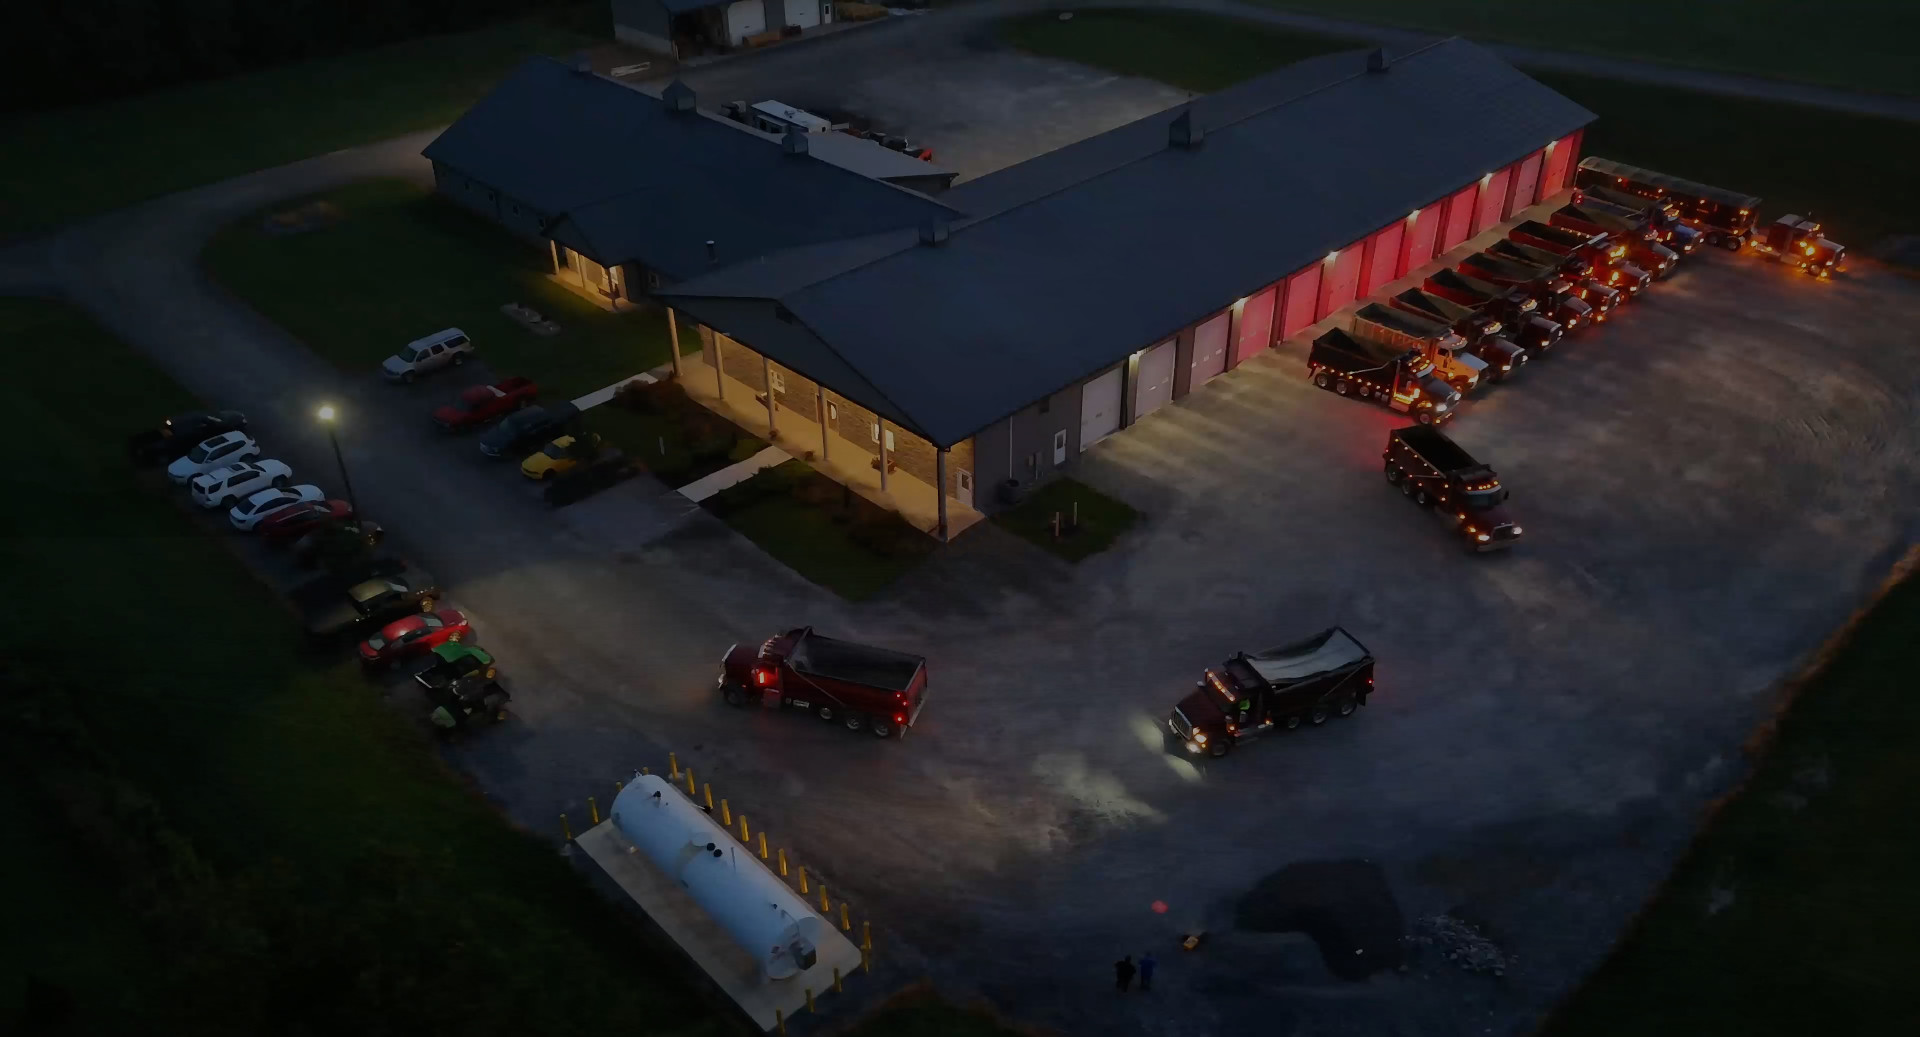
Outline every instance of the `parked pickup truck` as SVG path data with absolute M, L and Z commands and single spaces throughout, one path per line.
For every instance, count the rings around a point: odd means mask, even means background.
M 1422 507 L 1429 508 L 1462 538 L 1468 551 L 1480 552 L 1508 548 L 1518 540 L 1523 530 L 1507 516 L 1503 506 L 1509 495 L 1490 466 L 1479 462 L 1440 431 L 1424 425 L 1392 430 L 1383 458 L 1386 479 Z
M 371 577 L 352 584 L 332 575 L 324 575 L 294 588 L 289 594 L 305 621 L 309 636 L 319 641 L 345 636 L 381 626 L 408 615 L 431 611 L 441 592 L 430 578 L 419 571 L 408 568 L 392 574 Z
M 1443 269 L 1426 278 L 1422 286 L 1425 291 L 1460 305 L 1471 307 L 1497 318 L 1509 334 L 1525 348 L 1544 354 L 1560 341 L 1570 328 L 1578 326 L 1591 311 L 1582 300 L 1568 299 L 1565 309 L 1544 309 L 1536 298 L 1522 289 L 1499 285 L 1450 269 Z
M 1278 728 L 1292 730 L 1304 722 L 1317 725 L 1336 715 L 1346 717 L 1366 702 L 1374 684 L 1374 660 L 1367 649 L 1343 628 L 1333 627 L 1311 637 L 1259 653 L 1240 653 L 1204 673 L 1192 692 L 1179 702 L 1167 719 L 1168 730 L 1190 753 L 1224 757 L 1239 743 Z
M 1488 369 L 1487 363 L 1468 351 L 1466 340 L 1444 322 L 1435 322 L 1394 307 L 1369 302 L 1356 311 L 1350 324 L 1350 334 L 1357 339 L 1368 340 L 1399 349 L 1418 349 L 1448 383 L 1464 395 L 1479 386 Z
M 1422 318 L 1448 326 L 1465 341 L 1467 350 L 1487 364 L 1489 379 L 1502 382 L 1519 371 L 1530 359 L 1527 350 L 1500 334 L 1505 327 L 1502 321 L 1489 312 L 1456 303 L 1422 289 L 1414 288 L 1395 295 L 1389 301 L 1391 306 Z
M 1410 415 L 1423 424 L 1441 423 L 1451 419 L 1461 394 L 1439 376 L 1433 364 L 1417 349 L 1402 349 L 1355 338 L 1335 328 L 1312 340 L 1308 358 L 1309 376 L 1316 386 L 1346 396 L 1373 401 Z
M 809 625 L 776 635 L 755 648 L 735 643 L 726 651 L 716 685 L 727 703 L 740 708 L 756 702 L 769 709 L 784 706 L 810 711 L 824 721 L 842 723 L 849 732 L 864 728 L 879 737 L 903 736 L 916 722 L 927 696 L 927 669 L 924 657 L 817 635 Z
M 538 389 L 535 383 L 527 377 L 513 376 L 490 385 L 474 385 L 463 390 L 456 402 L 436 408 L 431 417 L 444 431 L 463 431 L 476 428 L 529 405 L 537 399 Z

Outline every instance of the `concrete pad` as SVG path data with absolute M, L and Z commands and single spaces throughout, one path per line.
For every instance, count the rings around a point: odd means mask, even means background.
M 700 502 L 727 488 L 742 482 L 760 471 L 791 460 L 791 456 L 779 448 L 769 446 L 745 461 L 741 461 L 678 489 L 680 493 L 692 501 Z
M 632 382 L 651 384 L 658 380 L 653 373 L 643 373 L 586 394 L 572 401 L 575 406 L 584 411 L 611 401 L 621 387 Z

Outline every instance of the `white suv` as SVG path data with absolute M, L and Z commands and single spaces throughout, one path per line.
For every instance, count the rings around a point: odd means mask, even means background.
M 190 485 L 194 502 L 204 508 L 229 507 L 261 490 L 283 487 L 290 481 L 291 473 L 289 466 L 277 460 L 267 459 L 223 467 L 194 478 Z
M 411 383 L 418 376 L 444 367 L 461 365 L 475 350 L 468 336 L 458 328 L 450 328 L 409 343 L 396 354 L 382 362 L 382 372 L 387 379 Z
M 243 432 L 231 431 L 204 440 L 169 465 L 167 471 L 170 478 L 176 484 L 187 484 L 196 476 L 258 456 L 260 451 L 255 441 Z

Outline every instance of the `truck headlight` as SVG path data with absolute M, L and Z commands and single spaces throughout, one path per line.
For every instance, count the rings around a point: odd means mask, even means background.
M 1513 363 L 1503 364 L 1501 370 L 1505 372 L 1511 371 L 1513 367 Z
M 1483 543 L 1487 542 L 1491 539 L 1489 534 L 1481 533 L 1476 535 L 1476 540 Z
M 1434 405 L 1435 413 L 1444 412 L 1448 409 L 1448 405 L 1444 403 L 1439 403 Z
M 1196 733 L 1194 736 L 1194 741 L 1199 744 L 1205 744 L 1207 740 L 1205 733 Z
M 1517 536 L 1521 535 L 1522 531 L 1521 527 L 1516 525 L 1516 526 L 1511 527 L 1513 535 Z
M 1199 745 L 1194 742 L 1190 741 L 1186 743 L 1187 750 L 1191 753 L 1199 753 L 1201 750 Z

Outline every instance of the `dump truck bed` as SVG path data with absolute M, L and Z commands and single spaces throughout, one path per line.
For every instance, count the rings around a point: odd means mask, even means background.
M 1648 185 L 1678 196 L 1702 199 L 1738 209 L 1756 211 L 1763 200 L 1759 197 L 1720 188 L 1597 157 L 1588 157 L 1579 163 L 1579 168 L 1610 177 L 1627 179 Z

